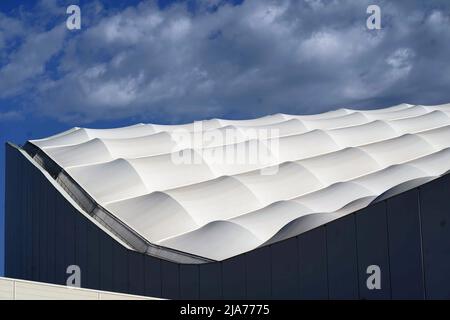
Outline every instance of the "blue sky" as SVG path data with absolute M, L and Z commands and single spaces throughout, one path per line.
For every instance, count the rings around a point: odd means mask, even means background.
M 22 1 L 4 0 L 0 2 L 0 166 L 0 276 L 3 272 L 4 153 L 4 142 L 9 140 L 22 145 L 26 140 L 48 136 L 75 126 L 103 128 L 127 125 L 139 122 L 178 123 L 213 117 L 232 118 L 250 118 L 278 112 L 295 113 L 316 113 L 342 107 L 377 108 L 405 102 L 419 104 L 434 104 L 450 102 L 450 2 L 446 0 L 355 1 L 313 0 L 254 0 L 250 1 L 198 0 L 183 1 L 99 0 L 95 1 L 57 0 Z M 79 3 L 82 14 L 82 28 L 78 32 L 65 29 L 66 6 Z M 366 29 L 367 6 L 375 3 L 381 7 L 381 30 Z

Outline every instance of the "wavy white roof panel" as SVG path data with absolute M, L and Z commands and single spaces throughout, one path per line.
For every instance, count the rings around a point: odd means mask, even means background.
M 132 230 L 151 243 L 211 259 L 222 260 L 259 247 L 294 236 L 380 200 L 424 183 L 450 171 L 450 105 L 424 106 L 402 104 L 394 107 L 375 110 L 359 110 L 343 109 L 316 115 L 301 115 L 278 114 L 250 120 L 233 120 L 213 119 L 182 125 L 141 124 L 117 129 L 90 129 L 76 128 L 48 138 L 30 141 L 68 173 L 87 194 Z

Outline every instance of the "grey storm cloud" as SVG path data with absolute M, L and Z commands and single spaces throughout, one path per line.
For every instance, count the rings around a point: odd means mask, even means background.
M 432 104 L 450 101 L 450 1 L 385 1 L 315 0 L 293 1 L 248 0 L 236 6 L 218 1 L 201 1 L 194 13 L 184 3 L 176 3 L 162 10 L 152 2 L 147 2 L 112 13 L 105 12 L 99 3 L 80 8 L 88 21 L 78 32 L 65 31 L 63 23 L 48 30 L 22 30 L 23 26 L 11 16 L 8 21 L 24 39 L 16 50 L 0 55 L 0 98 L 24 95 L 34 104 L 34 111 L 63 120 L 93 121 L 106 118 L 136 117 L 144 119 L 157 117 L 173 121 L 228 115 L 251 117 L 280 112 L 295 113 L 313 113 L 340 107 L 370 108 L 405 102 L 421 104 Z M 366 26 L 367 8 L 372 3 L 381 7 L 382 30 L 368 30 Z M 8 45 L 2 21 L 0 27 L 0 48 Z

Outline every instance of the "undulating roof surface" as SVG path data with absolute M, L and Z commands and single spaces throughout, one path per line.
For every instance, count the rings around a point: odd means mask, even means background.
M 382 199 L 424 183 L 448 172 L 450 168 L 450 105 L 428 106 L 402 104 L 391 108 L 363 111 L 345 109 L 314 115 L 303 116 L 278 114 L 251 120 L 238 121 L 215 119 L 184 125 L 167 125 L 139 124 L 128 127 L 105 130 L 78 128 L 44 139 L 30 141 L 58 164 L 99 204 L 151 243 L 215 260 L 222 260 L 259 247 L 294 236 Z

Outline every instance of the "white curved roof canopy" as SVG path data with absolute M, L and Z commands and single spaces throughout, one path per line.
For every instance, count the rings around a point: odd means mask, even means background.
M 303 116 L 278 114 L 251 120 L 232 120 L 214 119 L 183 125 L 169 125 L 139 124 L 128 127 L 107 130 L 76 128 L 48 138 L 30 141 L 60 166 L 98 203 L 130 228 L 151 243 L 215 260 L 222 260 L 259 247 L 294 236 L 380 200 L 429 181 L 450 171 L 450 105 L 426 106 L 402 104 L 390 108 L 366 111 L 343 109 L 316 115 Z

